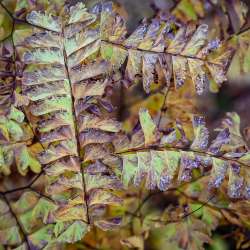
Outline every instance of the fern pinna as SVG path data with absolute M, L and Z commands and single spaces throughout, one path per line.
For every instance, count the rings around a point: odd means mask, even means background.
M 209 146 L 209 133 L 203 117 L 197 115 L 193 116 L 194 141 L 188 139 L 181 123 L 176 122 L 174 127 L 167 131 L 160 128 L 146 109 L 141 109 L 139 113 L 140 124 L 135 132 L 127 136 L 122 130 L 122 124 L 117 121 L 112 99 L 116 91 L 111 92 L 120 82 L 135 83 L 141 80 L 145 91 L 148 95 L 157 83 L 164 86 L 166 93 L 173 85 L 177 90 L 190 81 L 199 96 L 208 89 L 215 93 L 226 79 L 225 75 L 237 44 L 232 38 L 222 41 L 208 39 L 208 26 L 204 24 L 197 25 L 193 24 L 183 25 L 171 17 L 157 16 L 150 21 L 144 21 L 132 34 L 127 35 L 126 24 L 116 5 L 109 2 L 98 4 L 87 10 L 82 2 L 75 4 L 54 1 L 54 5 L 35 3 L 23 3 L 12 1 L 1 1 L 2 31 L 1 51 L 0 116 L 0 171 L 1 175 L 0 200 L 0 239 L 1 249 L 60 249 L 64 244 L 80 241 L 93 225 L 105 230 L 116 228 L 123 219 L 112 212 L 112 207 L 121 206 L 123 193 L 131 182 L 137 185 L 145 183 L 146 188 L 165 191 L 186 182 L 192 181 L 192 174 L 209 177 L 209 186 L 211 193 L 223 183 L 224 179 L 228 181 L 228 195 L 234 199 L 248 199 L 250 195 L 249 162 L 250 157 L 247 145 L 240 133 L 240 122 L 237 114 L 230 113 L 219 129 L 219 133 Z M 127 241 L 123 241 L 125 245 L 132 245 Z

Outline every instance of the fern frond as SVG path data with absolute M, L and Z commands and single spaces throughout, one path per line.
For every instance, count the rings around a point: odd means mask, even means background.
M 179 183 L 191 181 L 194 170 L 198 168 L 202 175 L 209 175 L 211 189 L 220 187 L 224 180 L 228 182 L 228 195 L 232 198 L 237 198 L 244 197 L 249 199 L 249 150 L 240 133 L 239 116 L 235 113 L 229 113 L 227 119 L 223 120 L 222 126 L 219 130 L 219 133 L 215 140 L 209 146 L 208 130 L 205 126 L 204 118 L 197 116 L 193 118 L 194 133 L 195 137 L 193 142 L 188 142 L 183 130 L 178 126 L 171 132 L 167 135 L 159 136 L 160 144 L 157 144 L 155 140 L 150 139 L 151 145 L 148 144 L 149 138 L 155 138 L 155 132 L 146 128 L 146 124 L 154 123 L 146 110 L 141 110 L 140 115 L 140 120 L 142 124 L 142 129 L 144 137 L 137 145 L 124 138 L 117 140 L 117 154 L 122 160 L 123 169 L 122 174 L 123 183 L 127 186 L 132 182 L 138 186 L 145 178 L 145 184 L 148 189 L 153 189 L 158 188 L 161 190 L 165 190 Z
M 107 218 L 106 222 L 104 217 L 106 205 L 117 205 L 122 201 L 116 194 L 115 190 L 120 189 L 121 185 L 117 177 L 99 161 L 96 161 L 102 152 L 110 153 L 114 134 L 120 130 L 120 124 L 111 118 L 106 118 L 112 111 L 112 105 L 106 96 L 104 100 L 106 87 L 112 86 L 112 68 L 109 62 L 103 60 L 100 53 L 100 21 L 95 13 L 88 13 L 81 2 L 75 6 L 65 6 L 61 16 L 57 16 L 47 11 L 28 11 L 25 22 L 16 28 L 11 38 L 16 55 L 15 59 L 22 67 L 21 91 L 23 97 L 29 100 L 28 105 L 23 107 L 27 118 L 34 133 L 33 138 L 39 142 L 41 146 L 37 152 L 37 159 L 27 151 L 26 144 L 19 146 L 12 154 L 7 147 L 1 145 L 1 170 L 8 174 L 10 168 L 16 165 L 22 175 L 28 174 L 28 166 L 37 174 L 34 181 L 27 185 L 19 188 L 1 191 L 2 207 L 7 207 L 5 213 L 12 217 L 12 222 L 2 225 L 7 231 L 14 230 L 16 239 L 0 237 L 2 245 L 21 247 L 25 249 L 39 249 L 52 247 L 62 243 L 79 241 L 88 230 L 90 224 L 94 224 L 104 229 L 120 224 L 120 218 Z M 15 137 L 14 122 L 10 123 L 7 119 L 18 119 L 23 123 L 24 117 L 19 118 L 17 110 L 2 118 L 4 136 Z M 22 202 L 23 199 L 34 199 L 33 206 L 20 205 L 21 211 L 15 210 L 15 202 Z M 21 197 L 11 197 L 17 192 L 23 193 Z M 23 217 L 29 217 L 35 222 L 24 221 Z M 11 89 L 11 95 L 17 86 L 11 85 Z M 97 150 L 95 155 L 92 151 L 94 146 Z M 15 73 L 12 81 L 16 80 L 17 75 Z M 46 219 L 42 217 L 45 212 Z M 32 139 L 27 144 L 32 144 Z M 14 23 L 16 18 L 12 16 Z M 6 100 L 12 99 L 8 96 Z M 43 182 L 39 185 L 41 178 Z
M 176 89 L 181 87 L 189 77 L 191 79 L 198 94 L 202 94 L 210 81 L 210 90 L 217 91 L 222 82 L 226 80 L 225 74 L 229 64 L 230 59 L 233 54 L 234 49 L 226 43 L 222 44 L 217 40 L 208 41 L 208 26 L 203 24 L 196 28 L 192 25 L 181 27 L 176 26 L 176 24 L 170 21 L 164 21 L 160 19 L 154 19 L 149 23 L 144 23 L 135 30 L 127 39 L 123 39 L 123 42 L 118 44 L 113 41 L 103 41 L 102 46 L 103 54 L 104 58 L 113 62 L 118 66 L 122 64 L 127 57 L 126 76 L 129 81 L 135 81 L 137 77 L 141 75 L 143 79 L 143 86 L 145 91 L 149 94 L 151 85 L 155 82 L 155 74 L 160 79 L 165 78 L 164 82 L 169 82 L 172 75 L 173 75 Z

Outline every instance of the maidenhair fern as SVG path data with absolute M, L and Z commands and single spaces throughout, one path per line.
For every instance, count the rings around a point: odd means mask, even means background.
M 0 249 L 61 249 L 67 243 L 74 243 L 82 240 L 87 233 L 98 228 L 105 230 L 117 228 L 122 222 L 121 213 L 113 211 L 122 209 L 122 202 L 126 202 L 126 193 L 131 184 L 152 190 L 156 189 L 166 191 L 193 181 L 193 176 L 208 176 L 209 180 L 208 188 L 213 194 L 223 183 L 227 183 L 227 193 L 231 199 L 250 199 L 250 156 L 248 146 L 240 132 L 240 117 L 235 113 L 229 113 L 218 129 L 218 136 L 211 142 L 204 116 L 192 115 L 193 137 L 191 141 L 183 123 L 176 121 L 175 126 L 166 130 L 159 127 L 163 113 L 157 123 L 147 109 L 140 109 L 137 126 L 132 133 L 126 133 L 122 122 L 117 119 L 117 109 L 114 104 L 115 97 L 124 86 L 141 84 L 147 95 L 156 90 L 154 85 L 163 86 L 166 98 L 169 89 L 178 90 L 191 83 L 198 96 L 208 91 L 217 92 L 226 78 L 227 71 L 238 44 L 233 36 L 220 41 L 218 38 L 210 39 L 208 25 L 201 23 L 181 23 L 171 16 L 157 15 L 149 21 L 144 20 L 134 32 L 128 34 L 125 20 L 118 6 L 110 2 L 99 3 L 88 10 L 82 0 L 74 4 L 66 1 L 9 1 L 0 2 L 1 30 L 0 63 L 1 67 L 0 98 Z M 193 242 L 198 238 L 197 249 L 202 249 L 203 243 L 210 243 L 209 231 L 203 222 L 191 217 L 188 221 L 182 221 L 175 226 L 188 233 L 187 223 L 191 225 L 195 234 L 193 239 L 183 245 L 183 249 L 192 249 Z M 121 241 L 125 246 L 142 248 L 141 236 L 133 236 Z M 183 0 L 172 13 L 180 11 Z M 182 244 L 183 240 L 178 237 L 177 242 Z M 176 238 L 169 236 L 170 241 Z

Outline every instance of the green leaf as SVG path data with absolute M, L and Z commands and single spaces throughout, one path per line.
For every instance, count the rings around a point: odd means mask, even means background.
M 56 210 L 57 206 L 53 203 L 52 202 L 45 199 L 41 198 L 33 209 L 32 212 L 31 217 L 34 219 L 40 219 L 42 220 L 44 224 L 46 224 L 51 220 L 50 216 L 52 216 L 52 213 Z
M 203 206 L 203 208 L 201 203 L 193 203 L 191 204 L 190 205 L 191 211 L 197 211 L 193 214 L 197 217 L 202 219 L 201 220 L 205 222 L 210 230 L 215 230 L 219 224 L 221 217 L 221 216 L 220 212 L 216 210 L 206 206 Z
M 101 48 L 101 54 L 103 58 L 111 63 L 113 69 L 116 70 L 117 70 L 122 66 L 126 59 L 128 54 L 127 50 L 123 48 L 117 47 L 119 46 L 114 46 L 110 44 L 106 43 L 102 43 Z
M 138 152 L 135 154 L 128 154 L 122 156 L 123 160 L 123 173 L 122 171 L 123 183 L 127 186 L 133 180 L 135 185 L 139 185 L 145 177 L 146 180 L 146 187 L 149 189 L 154 189 L 157 187 L 161 190 L 166 190 L 172 182 L 174 177 L 178 171 L 180 156 L 179 152 L 169 151 L 159 151 L 152 150 L 144 152 Z
M 47 225 L 38 230 L 30 236 L 29 237 L 29 243 L 31 248 L 41 249 L 46 247 L 47 248 L 51 247 L 52 244 L 55 239 L 53 236 L 54 225 L 50 224 L 51 225 Z
M 80 221 L 76 221 L 68 227 L 67 228 L 66 230 L 59 235 L 58 236 L 57 240 L 60 242 L 65 242 L 70 243 L 80 241 L 86 233 L 88 228 L 86 224 L 86 223 Z
M 24 117 L 25 117 L 23 113 L 24 112 L 22 112 L 13 106 L 11 106 L 10 112 L 8 116 L 8 118 L 15 121 L 19 123 L 22 123 L 24 121 Z
M 125 155 L 123 158 L 123 168 L 122 181 L 126 188 L 128 185 L 135 175 L 138 162 L 137 161 L 137 156 L 135 154 L 131 154 L 129 155 Z
M 208 130 L 205 125 L 204 117 L 194 116 L 193 119 L 193 123 L 194 133 L 195 137 L 191 146 L 192 149 L 199 150 L 206 150 L 206 149 L 208 145 L 208 140 L 209 134 Z
M 12 138 L 16 141 L 22 140 L 21 139 L 23 135 L 23 130 L 20 125 L 16 122 L 12 120 L 8 120 L 5 125 L 11 137 Z
M 14 156 L 14 154 L 12 150 L 8 149 L 8 147 L 4 147 L 0 146 L 0 172 L 4 174 L 5 175 L 10 175 L 11 171 L 10 167 L 13 162 Z
M 16 150 L 15 157 L 17 166 L 20 173 L 20 174 L 25 175 L 27 174 L 28 168 L 29 167 L 35 173 L 40 173 L 41 169 L 41 165 L 40 163 L 35 157 L 31 156 L 31 155 L 26 146 L 22 146 Z
M 217 158 L 213 158 L 213 166 L 211 174 L 210 183 L 210 184 L 212 187 L 216 187 L 218 188 L 222 183 L 225 178 L 225 177 L 227 170 L 228 166 L 228 162 L 225 161 Z
M 178 9 L 185 13 L 185 15 L 189 17 L 189 18 L 193 20 L 197 20 L 197 15 L 195 11 L 194 7 L 190 2 L 189 0 L 182 0 L 178 5 Z
M 27 15 L 27 21 L 31 24 L 37 25 L 46 29 L 48 29 L 56 32 L 60 32 L 61 30 L 61 23 L 58 17 L 57 17 L 45 12 L 32 11 L 32 12 Z
M 145 140 L 145 144 L 148 145 L 152 144 L 158 140 L 158 133 L 157 128 L 148 111 L 149 110 L 144 109 L 140 109 L 139 114 L 139 118 L 140 122 L 144 135 Z

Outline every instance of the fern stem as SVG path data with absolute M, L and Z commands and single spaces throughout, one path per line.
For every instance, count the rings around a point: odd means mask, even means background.
M 8 8 L 3 4 L 3 0 L 2 2 L 1 0 L 0 5 L 6 12 L 9 16 L 9 18 L 10 16 L 13 20 L 14 18 L 12 14 Z
M 105 40 L 101 40 L 101 42 L 109 44 L 115 46 L 119 47 L 125 50 L 133 50 L 142 52 L 146 53 L 159 54 L 165 55 L 176 56 L 186 58 L 202 61 L 208 64 L 213 65 L 219 66 L 223 67 L 223 65 L 218 63 L 212 62 L 205 59 L 199 57 L 193 56 L 184 55 L 179 53 L 173 53 L 166 51 L 162 52 L 158 52 L 149 50 L 142 49 L 129 47 L 125 45 L 109 41 Z
M 86 212 L 88 224 L 90 224 L 90 218 L 88 204 L 88 200 L 86 184 L 84 174 L 84 169 L 81 163 L 81 148 L 79 140 L 76 139 L 79 138 L 79 130 L 76 116 L 75 103 L 75 99 L 73 93 L 72 84 L 69 72 L 68 64 L 67 60 L 67 56 L 65 46 L 63 46 L 63 51 L 64 63 L 68 80 L 69 82 L 71 94 L 72 102 L 72 113 L 74 114 L 73 119 L 74 117 L 74 122 L 75 138 L 77 145 L 77 150 L 78 156 L 80 160 L 80 167 L 82 179 L 83 188 L 84 196 L 84 201 L 86 205 Z M 64 38 L 64 29 L 62 32 Z M 85 210 L 84 207 L 83 209 Z
M 144 147 L 132 148 L 125 151 L 123 151 L 115 153 L 115 155 L 119 157 L 121 155 L 132 153 L 148 151 L 149 150 L 156 150 L 163 151 L 165 150 L 183 152 L 189 152 L 198 154 L 204 156 L 206 156 L 219 159 L 221 160 L 228 161 L 235 163 L 236 163 L 245 167 L 250 167 L 250 165 L 248 165 L 240 161 L 223 156 L 215 155 L 211 153 L 207 152 L 201 151 L 185 148 L 174 146 L 166 146 L 168 145 L 157 146 L 151 145 L 153 146 Z

